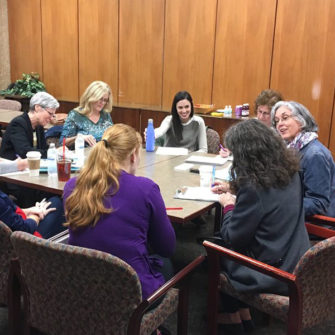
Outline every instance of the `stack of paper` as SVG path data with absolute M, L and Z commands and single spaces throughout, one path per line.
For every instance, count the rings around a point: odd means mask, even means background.
M 176 156 L 183 155 L 188 155 L 188 150 L 187 148 L 169 147 L 158 147 L 158 148 L 156 152 L 157 155 L 172 155 Z
M 219 195 L 212 192 L 210 188 L 206 187 L 191 187 L 185 186 L 180 189 L 177 190 L 175 195 L 174 198 L 191 200 L 208 201 L 213 202 L 217 202 L 219 198 Z
M 202 164 L 217 165 L 224 165 L 228 160 L 228 158 L 224 158 L 219 155 L 212 157 L 214 156 L 206 156 L 196 155 L 192 155 L 186 159 L 186 162 Z

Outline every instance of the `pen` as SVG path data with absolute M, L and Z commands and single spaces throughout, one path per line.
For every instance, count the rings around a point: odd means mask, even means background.
M 220 148 L 224 151 L 227 151 L 226 147 L 225 149 L 221 144 L 219 144 Z
M 183 210 L 183 207 L 167 207 L 166 210 Z

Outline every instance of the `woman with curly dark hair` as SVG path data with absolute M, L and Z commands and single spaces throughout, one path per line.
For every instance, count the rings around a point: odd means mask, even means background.
M 302 185 L 299 174 L 299 161 L 293 152 L 286 148 L 280 137 L 269 128 L 258 120 L 252 119 L 240 123 L 230 128 L 226 134 L 225 145 L 232 153 L 234 158 L 231 170 L 231 180 L 228 188 L 218 184 L 213 190 L 219 193 L 225 191 L 220 196 L 220 202 L 223 208 L 224 216 L 220 232 L 224 244 L 228 247 L 258 260 L 289 272 L 292 272 L 300 258 L 309 247 L 309 241 L 304 222 L 303 197 Z M 275 279 L 226 260 L 222 265 L 232 285 L 241 292 L 263 292 L 283 294 L 288 294 L 287 286 Z M 235 334 L 243 334 L 242 320 L 246 328 L 251 325 L 251 318 L 247 306 L 228 296 L 223 296 L 222 300 L 224 328 L 227 334 L 227 329 L 233 329 Z

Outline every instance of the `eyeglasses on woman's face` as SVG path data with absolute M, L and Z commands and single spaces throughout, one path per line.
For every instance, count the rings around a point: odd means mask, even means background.
M 109 102 L 109 98 L 107 98 L 103 97 L 99 99 L 98 102 L 106 104 Z

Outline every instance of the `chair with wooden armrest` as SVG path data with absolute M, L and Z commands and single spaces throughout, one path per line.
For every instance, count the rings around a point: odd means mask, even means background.
M 322 215 L 313 215 L 306 218 L 306 221 L 311 223 L 327 225 L 335 227 L 335 218 Z
M 204 260 L 204 256 L 199 256 L 149 297 L 142 302 L 141 284 L 138 277 L 133 268 L 119 258 L 105 252 L 44 240 L 23 232 L 13 232 L 11 240 L 18 258 L 11 263 L 9 298 L 9 312 L 10 328 L 14 329 L 16 323 L 20 320 L 18 286 L 22 288 L 24 297 L 23 301 L 24 311 L 24 328 L 27 335 L 33 327 L 46 334 L 76 335 L 95 334 L 150 334 L 161 325 L 169 315 L 178 310 L 178 334 L 187 334 L 187 317 L 189 278 L 192 271 Z M 149 307 L 164 295 L 164 298 L 158 306 L 146 312 Z
M 335 295 L 331 293 L 335 290 L 335 235 L 318 243 L 309 249 L 301 258 L 292 274 L 261 262 L 205 240 L 203 244 L 207 251 L 209 267 L 208 319 L 208 334 L 213 335 L 217 334 L 217 318 L 219 290 L 238 299 L 259 310 L 287 323 L 287 335 L 300 335 L 302 330 L 335 318 Z M 289 296 L 265 293 L 243 293 L 236 291 L 227 278 L 221 271 L 220 262 L 220 257 L 224 257 L 286 283 L 289 290 Z
M 7 225 L 0 221 L 0 262 L 1 266 L 0 277 L 0 305 L 7 305 L 8 296 L 8 292 L 7 288 L 9 271 L 10 261 L 14 254 L 14 250 L 11 243 L 10 238 L 12 231 Z

